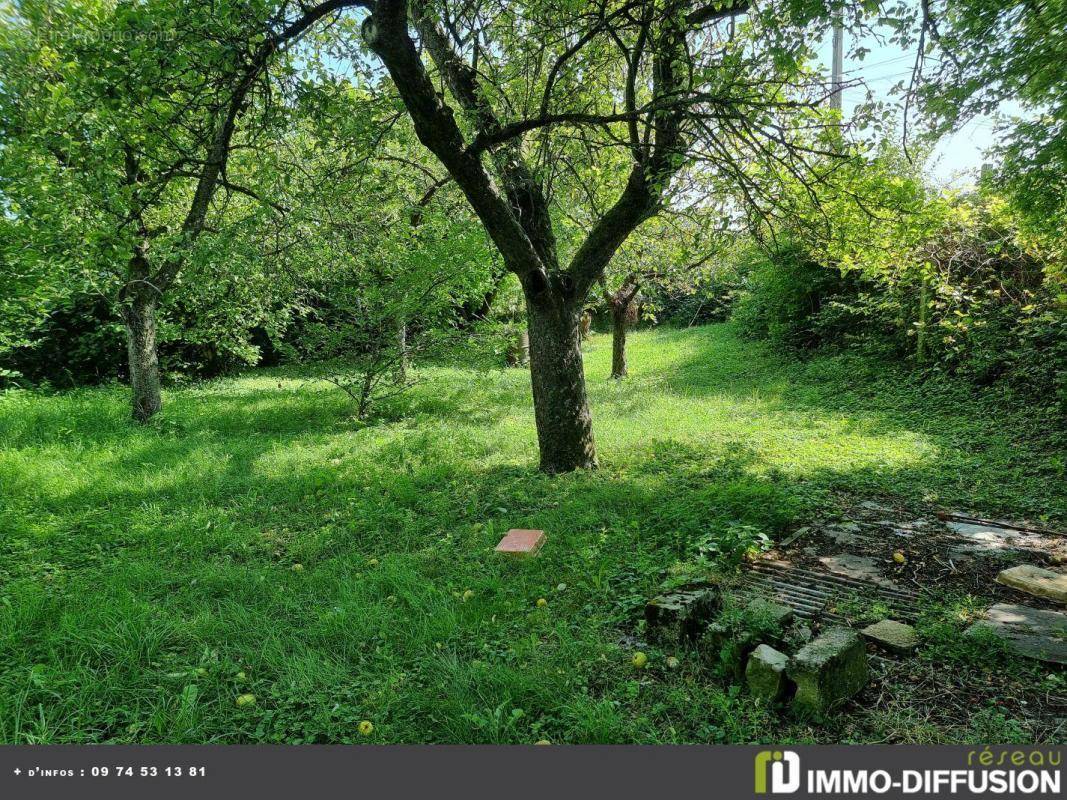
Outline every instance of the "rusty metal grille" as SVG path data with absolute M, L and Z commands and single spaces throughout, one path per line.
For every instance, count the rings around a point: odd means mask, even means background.
M 797 616 L 808 619 L 819 618 L 840 622 L 846 621 L 844 616 L 832 610 L 839 602 L 855 598 L 884 603 L 897 619 L 914 620 L 918 615 L 918 594 L 909 590 L 887 587 L 872 582 L 801 568 L 788 562 L 766 559 L 751 563 L 744 579 L 746 588 L 765 595 L 791 607 Z

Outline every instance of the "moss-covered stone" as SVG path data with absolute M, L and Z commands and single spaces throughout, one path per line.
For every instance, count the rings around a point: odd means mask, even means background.
M 768 702 L 775 702 L 784 695 L 788 684 L 786 673 L 790 657 L 766 644 L 761 644 L 749 655 L 745 675 L 749 689 L 754 696 Z
M 854 696 L 865 686 L 868 680 L 868 667 L 866 651 L 862 638 L 854 631 L 843 627 L 833 627 L 804 647 L 794 655 L 787 670 L 787 675 L 797 686 L 792 708 L 803 714 L 822 713 Z
M 914 651 L 920 642 L 917 632 L 912 626 L 892 620 L 883 620 L 864 628 L 861 632 L 863 636 L 877 646 L 894 653 L 905 655 Z
M 702 659 L 710 668 L 718 664 L 720 653 L 723 647 L 729 640 L 732 634 L 731 628 L 722 622 L 716 621 L 708 624 L 701 632 L 696 641 L 697 648 Z
M 697 638 L 709 620 L 717 605 L 717 597 L 714 589 L 709 587 L 683 590 L 661 595 L 652 599 L 646 604 L 645 615 L 647 626 L 650 636 L 659 641 L 668 644 L 682 643 Z
M 756 598 L 746 605 L 743 613 L 746 625 L 756 636 L 770 636 L 776 638 L 780 636 L 786 626 L 793 620 L 794 614 L 793 610 L 789 607 L 764 598 Z
M 806 623 L 802 621 L 796 621 L 786 629 L 783 635 L 783 643 L 787 652 L 793 652 L 798 650 L 812 640 L 813 636 L 813 632 L 810 626 Z
M 722 621 L 710 622 L 697 641 L 697 647 L 701 658 L 707 667 L 721 677 L 731 680 L 738 680 L 744 677 L 745 659 L 757 642 L 752 639 L 751 634 L 742 628 Z
M 763 598 L 757 598 L 744 603 L 746 598 L 739 598 L 728 595 L 723 598 L 723 609 L 717 619 L 705 627 L 698 640 L 698 647 L 705 664 L 721 677 L 730 680 L 744 680 L 748 657 L 755 647 L 762 643 L 781 644 L 783 626 L 793 618 L 793 611 L 788 607 Z

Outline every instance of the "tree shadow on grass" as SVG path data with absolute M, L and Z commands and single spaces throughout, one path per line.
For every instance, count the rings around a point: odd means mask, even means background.
M 944 499 L 976 497 L 1013 508 L 1050 507 L 1063 495 L 1054 475 L 987 432 L 976 456 L 970 427 L 956 428 L 951 409 L 922 414 L 921 402 L 847 389 L 805 367 L 751 356 L 728 339 L 731 356 L 709 366 L 721 343 L 713 331 L 663 335 L 680 352 L 625 384 L 594 384 L 594 416 L 615 416 L 600 470 L 548 478 L 535 470 L 532 421 L 523 448 L 494 452 L 500 440 L 483 436 L 486 425 L 523 425 L 530 415 L 526 376 L 471 375 L 454 385 L 445 370 L 393 411 L 413 415 L 414 426 L 389 414 L 376 426 L 354 424 L 342 399 L 310 387 L 226 386 L 174 395 L 158 426 L 145 430 L 125 424 L 123 398 L 105 393 L 81 406 L 61 398 L 43 402 L 32 424 L 6 424 L 17 445 L 82 470 L 78 481 L 44 475 L 57 490 L 41 502 L 29 483 L 17 484 L 4 514 L 0 618 L 0 690 L 38 712 L 43 740 L 248 741 L 258 739 L 338 741 L 373 697 L 385 730 L 406 741 L 523 741 L 517 727 L 493 726 L 497 709 L 517 708 L 567 741 L 707 740 L 710 717 L 728 741 L 750 741 L 766 735 L 768 721 L 739 699 L 717 695 L 703 682 L 694 696 L 680 679 L 657 673 L 635 697 L 619 637 L 634 636 L 641 607 L 668 574 L 694 557 L 696 543 L 741 523 L 773 535 L 836 510 L 835 493 L 917 499 L 934 490 Z M 806 436 L 826 419 L 855 418 L 855 438 L 917 433 L 936 445 L 906 461 L 881 462 L 877 446 L 862 458 L 789 463 L 776 451 L 713 429 L 697 436 L 668 424 L 683 408 L 674 401 L 719 397 L 745 402 L 755 422 Z M 550 538 L 539 558 L 518 565 L 494 557 L 492 545 L 510 527 L 543 528 Z M 247 669 L 262 706 L 254 714 L 233 714 L 237 669 Z M 634 428 L 644 404 L 661 401 L 666 424 Z M 202 694 L 194 711 L 179 704 L 183 684 L 196 681 Z M 775 734 L 837 740 L 832 732 L 782 727 Z M 203 664 L 209 677 L 191 677 L 191 667 Z
M 961 381 L 923 379 L 890 362 L 885 364 L 854 354 L 817 356 L 804 361 L 779 355 L 762 343 L 742 341 L 729 324 L 682 331 L 655 331 L 643 346 L 650 356 L 661 350 L 668 354 L 643 372 L 637 367 L 634 391 L 593 389 L 598 402 L 618 415 L 638 418 L 650 406 L 640 383 L 656 387 L 663 397 L 690 399 L 711 408 L 718 400 L 740 420 L 749 421 L 754 434 L 785 439 L 792 437 L 833 445 L 861 438 L 895 441 L 895 449 L 913 449 L 919 460 L 937 466 L 925 472 L 930 482 L 925 488 L 913 480 L 898 488 L 913 500 L 926 495 L 931 502 L 964 503 L 989 513 L 1024 514 L 1067 520 L 1067 429 L 1064 422 L 1031 400 L 1029 406 L 998 391 L 979 392 Z M 884 481 L 855 481 L 883 495 L 892 495 L 895 489 Z
M 696 542 L 741 522 L 773 535 L 819 510 L 820 493 L 841 485 L 925 482 L 930 465 L 914 464 L 881 474 L 872 467 L 844 470 L 817 468 L 802 476 L 782 476 L 752 448 L 717 454 L 690 443 L 660 440 L 621 467 L 550 478 L 529 467 L 462 460 L 445 465 L 424 456 L 431 439 L 396 439 L 385 443 L 352 469 L 302 460 L 269 475 L 248 470 L 258 446 L 220 467 L 221 484 L 206 492 L 194 470 L 183 471 L 182 485 L 132 493 L 70 495 L 69 504 L 105 503 L 128 538 L 103 561 L 74 566 L 51 585 L 22 592 L 24 602 L 0 609 L 19 623 L 0 625 L 8 653 L 0 677 L 44 663 L 41 685 L 22 689 L 52 742 L 86 735 L 133 741 L 213 740 L 239 743 L 267 735 L 284 740 L 338 741 L 352 721 L 322 711 L 341 702 L 354 713 L 373 696 L 382 728 L 407 741 L 524 741 L 522 730 L 485 728 L 479 717 L 516 706 L 569 741 L 635 741 L 670 735 L 687 742 L 707 737 L 705 710 L 692 714 L 693 699 L 666 673 L 644 682 L 640 697 L 626 695 L 633 674 L 617 669 L 619 637 L 635 635 L 642 605 L 678 564 L 694 557 Z M 508 527 L 542 527 L 550 537 L 539 557 L 519 564 L 499 558 L 490 549 Z M 196 728 L 178 703 L 147 710 L 143 699 L 194 680 L 202 687 Z M 233 715 L 233 673 L 247 668 L 265 714 Z M 735 697 L 724 735 L 734 741 L 759 735 L 742 727 L 748 705 Z M 169 506 L 152 532 L 134 523 L 145 506 Z M 208 678 L 167 678 L 205 663 Z M 75 530 L 74 550 L 93 547 L 92 536 Z M 177 497 L 203 496 L 191 510 L 172 505 Z M 52 548 L 47 557 L 59 567 L 68 551 Z M 207 508 L 212 527 L 193 525 Z M 543 613 L 533 606 L 536 597 L 550 598 Z M 663 705 L 663 728 L 649 707 Z M 834 736 L 791 728 L 789 735 Z M 473 599 L 456 598 L 469 587 Z
M 307 385 L 273 387 L 274 376 L 260 376 L 267 386 L 221 383 L 196 392 L 177 393 L 158 422 L 145 429 L 115 420 L 120 401 L 113 394 L 94 395 L 72 416 L 71 398 L 50 398 L 34 410 L 34 422 L 13 431 L 13 447 L 70 446 L 70 455 L 45 453 L 64 467 L 88 454 L 81 481 L 64 482 L 62 470 L 50 475 L 28 463 L 25 479 L 9 481 L 8 496 L 24 516 L 32 503 L 54 518 L 29 525 L 6 515 L 17 530 L 38 529 L 71 536 L 90 514 L 115 518 L 116 542 L 130 540 L 121 520 L 124 514 L 166 531 L 169 508 L 186 509 L 177 518 L 188 528 L 225 518 L 232 507 L 240 511 L 249 530 L 274 525 L 273 515 L 300 517 L 299 529 L 314 527 L 311 511 L 321 519 L 368 492 L 380 499 L 367 527 L 357 521 L 349 528 L 369 537 L 373 525 L 407 528 L 410 513 L 437 520 L 442 509 L 462 520 L 495 515 L 493 509 L 530 512 L 547 497 L 573 486 L 586 486 L 589 502 L 610 508 L 656 474 L 680 491 L 656 490 L 672 501 L 643 509 L 648 519 L 674 519 L 680 539 L 695 535 L 702 513 L 688 502 L 715 487 L 723 503 L 732 495 L 718 479 L 724 464 L 732 464 L 765 487 L 793 481 L 806 507 L 828 502 L 828 492 L 983 506 L 1013 512 L 1067 515 L 1062 473 L 1041 454 L 1014 449 L 1009 435 L 983 427 L 969 439 L 938 414 L 921 417 L 894 412 L 893 398 L 842 397 L 834 388 L 770 353 L 755 356 L 728 331 L 713 327 L 706 330 L 656 333 L 679 352 L 627 384 L 593 385 L 595 415 L 607 409 L 616 429 L 601 450 L 604 469 L 597 474 L 547 478 L 534 471 L 532 413 L 528 408 L 528 376 L 444 372 L 393 405 L 371 426 L 354 420 L 341 394 Z M 668 405 L 665 425 L 634 431 L 633 423 L 651 402 L 677 403 L 678 394 L 697 399 L 720 395 L 745 401 L 756 426 L 783 431 L 786 445 L 772 454 L 743 440 L 746 429 L 676 434 L 669 419 L 685 410 Z M 846 432 L 845 445 L 877 436 L 917 435 L 931 446 L 903 463 L 879 462 L 879 448 L 827 465 L 786 463 L 790 441 L 832 441 Z M 513 426 L 529 423 L 524 448 L 501 454 L 479 432 L 511 414 Z M 754 516 L 776 527 L 783 517 L 737 512 L 738 520 Z M 581 519 L 597 517 L 577 502 L 570 507 Z M 642 391 L 642 381 L 653 381 L 659 394 Z M 748 499 L 753 508 L 770 503 L 754 494 Z M 493 481 L 482 480 L 486 470 L 498 470 Z M 750 497 L 742 482 L 736 496 Z M 108 527 L 97 519 L 90 531 Z

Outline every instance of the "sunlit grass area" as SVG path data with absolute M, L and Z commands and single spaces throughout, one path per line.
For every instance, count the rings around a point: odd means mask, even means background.
M 914 741 L 1022 738 L 1032 734 L 990 711 L 960 730 L 860 709 L 821 726 L 792 721 L 709 679 L 685 652 L 673 671 L 657 649 L 644 672 L 629 665 L 641 608 L 673 564 L 691 557 L 695 540 L 731 524 L 744 523 L 773 536 L 816 515 L 829 516 L 844 497 L 933 504 L 1061 522 L 1067 518 L 1063 438 L 1038 413 L 945 385 L 902 378 L 858 357 L 826 357 L 800 364 L 739 339 L 728 325 L 632 335 L 631 379 L 609 381 L 610 337 L 594 336 L 586 361 L 601 470 L 552 478 L 538 474 L 528 374 L 458 357 L 464 365 L 422 368 L 422 381 L 409 395 L 387 402 L 367 424 L 355 419 L 345 396 L 307 371 L 275 370 L 169 391 L 159 420 L 142 429 L 127 421 L 127 398 L 121 386 L 49 396 L 19 392 L 0 397 L 0 738 L 5 742 L 635 742 L 803 740 Z M 491 548 L 510 527 L 544 528 L 550 538 L 539 559 L 522 563 L 501 562 Z M 369 738 L 356 732 L 360 719 L 374 722 Z M 255 694 L 255 705 L 236 707 L 240 694 Z

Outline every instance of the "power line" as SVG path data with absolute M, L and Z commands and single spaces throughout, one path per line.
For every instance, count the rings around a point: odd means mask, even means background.
M 913 60 L 915 56 L 907 55 L 903 55 L 894 58 L 873 62 L 860 62 L 860 64 L 850 70 L 846 70 L 844 74 L 849 74 L 861 71 L 868 68 L 876 66 L 882 66 L 895 63 L 906 60 Z

